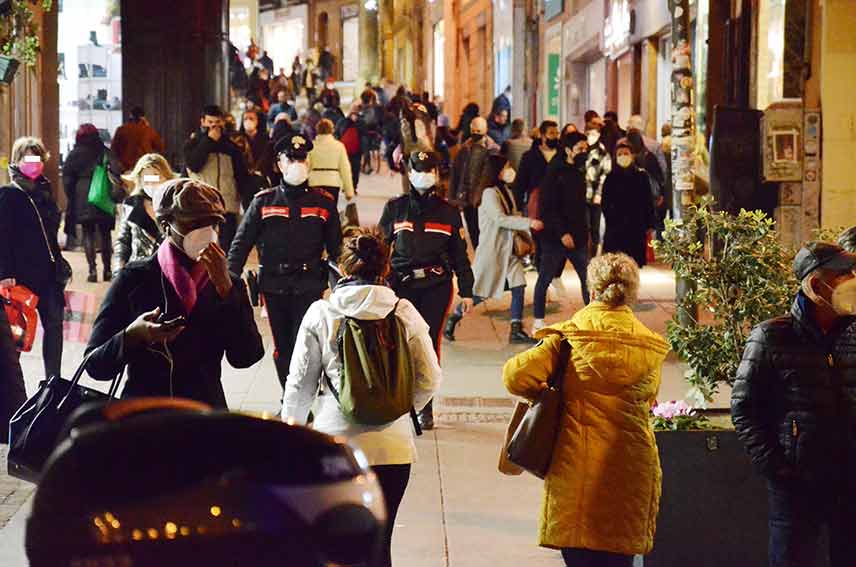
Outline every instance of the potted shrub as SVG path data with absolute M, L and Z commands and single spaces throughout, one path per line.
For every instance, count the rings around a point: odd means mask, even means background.
M 53 0 L 11 0 L 0 15 L 0 83 L 10 83 L 21 62 L 28 66 L 32 66 L 36 63 L 40 49 L 39 29 L 34 19 L 33 7 L 40 6 L 45 11 L 50 10 Z
M 764 565 L 767 561 L 767 498 L 765 481 L 755 472 L 726 415 L 712 425 L 697 408 L 705 408 L 723 384 L 732 385 L 749 332 L 754 325 L 787 312 L 798 287 L 791 269 L 792 252 L 781 246 L 772 221 L 759 211 L 731 215 L 714 209 L 712 198 L 706 197 L 690 208 L 683 221 L 667 222 L 662 242 L 655 244 L 658 257 L 671 264 L 676 276 L 693 283 L 693 289 L 678 302 L 676 316 L 667 326 L 667 338 L 673 349 L 688 364 L 689 404 L 679 402 L 659 405 L 652 412 L 663 471 L 663 492 L 654 551 L 644 559 L 646 567 L 689 564 L 701 567 L 729 565 Z

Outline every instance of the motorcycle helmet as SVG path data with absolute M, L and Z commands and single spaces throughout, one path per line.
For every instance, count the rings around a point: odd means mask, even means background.
M 49 459 L 34 498 L 26 532 L 26 551 L 32 567 L 65 565 L 184 566 L 280 565 L 286 567 L 373 566 L 381 549 L 386 516 L 381 490 L 362 453 L 342 441 L 315 431 L 273 420 L 222 411 L 212 411 L 177 400 L 132 399 L 80 409 L 67 426 L 68 434 Z

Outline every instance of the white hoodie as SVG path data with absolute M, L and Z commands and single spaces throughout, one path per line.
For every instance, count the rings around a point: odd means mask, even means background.
M 434 395 L 442 380 L 442 373 L 430 338 L 428 325 L 412 304 L 405 299 L 399 300 L 391 289 L 385 286 L 352 284 L 338 287 L 327 300 L 322 299 L 312 304 L 302 320 L 291 361 L 282 407 L 282 420 L 292 419 L 299 424 L 305 424 L 318 395 L 319 386 L 327 384 L 322 374 L 328 375 L 337 391 L 341 391 L 341 363 L 338 356 L 336 341 L 338 325 L 345 316 L 365 320 L 378 320 L 387 317 L 398 301 L 396 315 L 405 325 L 408 347 L 412 354 L 415 370 L 414 408 L 421 410 Z M 383 426 L 370 426 L 353 423 L 345 418 L 332 394 L 328 391 L 321 396 L 317 407 L 313 426 L 316 430 L 335 436 L 342 436 L 354 442 L 362 449 L 371 465 L 408 464 L 416 460 L 413 425 L 409 414 Z

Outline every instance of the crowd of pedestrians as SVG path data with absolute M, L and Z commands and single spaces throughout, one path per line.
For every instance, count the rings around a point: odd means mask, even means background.
M 184 143 L 180 173 L 163 156 L 164 144 L 139 107 L 106 147 L 93 124 L 80 125 L 75 146 L 61 168 L 68 205 L 65 217 L 66 245 L 72 247 L 80 226 L 90 282 L 98 282 L 97 252 L 101 253 L 103 281 L 110 283 L 87 346 L 87 371 L 96 379 L 111 380 L 126 368 L 125 397 L 155 396 L 191 398 L 217 408 L 228 407 L 220 377 L 223 358 L 236 368 L 249 368 L 266 354 L 252 306 L 264 305 L 273 335 L 273 358 L 282 393 L 281 418 L 357 442 L 377 475 L 385 497 L 388 519 L 379 566 L 391 565 L 391 535 L 415 457 L 414 433 L 434 428 L 433 397 L 442 381 L 441 342 L 455 340 L 456 328 L 476 304 L 511 293 L 509 343 L 534 346 L 507 362 L 502 376 L 510 393 L 533 401 L 561 367 L 564 397 L 576 410 L 564 412 L 545 489 L 540 545 L 560 549 L 567 565 L 632 565 L 632 555 L 651 551 L 660 495 L 660 469 L 648 412 L 657 395 L 667 343 L 637 320 L 631 309 L 639 294 L 640 271 L 650 260 L 649 243 L 668 216 L 671 202 L 668 130 L 661 144 L 647 137 L 641 117 L 632 116 L 624 130 L 613 113 L 586 112 L 583 127 L 546 120 L 530 132 L 514 113 L 509 86 L 484 116 L 476 103 L 466 105 L 455 127 L 431 96 L 368 83 L 344 114 L 328 50 L 317 61 L 294 59 L 291 76 L 277 75 L 266 52 L 246 79 L 245 95 L 237 113 L 210 104 L 199 110 L 199 125 Z M 803 285 L 790 316 L 761 325 L 750 338 L 734 391 L 734 422 L 755 463 L 770 480 L 773 565 L 788 565 L 811 552 L 816 538 L 815 523 L 840 512 L 836 498 L 854 471 L 839 467 L 847 451 L 822 440 L 856 410 L 829 389 L 836 368 L 852 369 L 855 255 L 852 228 L 838 246 L 816 243 L 799 252 L 794 268 Z M 0 289 L 24 286 L 39 297 L 45 377 L 60 375 L 64 289 L 70 275 L 58 238 L 62 217 L 43 169 L 50 156 L 39 139 L 21 138 L 12 149 L 9 187 L 0 188 Z M 383 379 L 391 364 L 402 365 L 413 377 L 403 408 L 367 419 L 360 411 L 360 373 L 369 368 Z M 380 170 L 382 161 L 402 178 L 403 194 L 387 202 L 376 229 L 360 229 L 355 206 L 361 174 Z M 584 307 L 566 321 L 547 327 L 544 320 L 549 286 L 556 284 L 569 260 L 579 279 Z M 23 377 L 4 310 L 0 308 L 3 419 L 24 402 Z M 525 270 L 537 270 L 532 331 L 524 329 Z M 822 366 L 827 386 L 785 386 L 789 375 Z M 113 240 L 115 213 L 93 201 L 92 188 L 103 180 L 107 199 L 119 207 L 119 231 Z M 625 451 L 621 466 L 604 470 L 601 463 L 616 446 Z M 846 527 L 832 522 L 831 546 L 843 546 Z M 259 274 L 244 272 L 253 249 L 258 252 Z M 563 341 L 573 350 L 570 360 L 559 360 Z M 822 462 L 801 462 L 810 449 Z M 781 446 L 785 429 L 797 440 Z M 306 110 L 299 114 L 297 98 L 306 97 Z

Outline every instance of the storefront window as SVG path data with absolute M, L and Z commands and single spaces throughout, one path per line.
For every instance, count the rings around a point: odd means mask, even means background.
M 350 17 L 342 21 L 342 53 L 343 73 L 342 80 L 347 81 L 355 81 L 357 77 L 359 69 L 359 62 L 358 58 L 359 50 L 359 21 L 358 17 Z
M 59 11 L 58 40 L 59 59 L 62 64 L 58 74 L 60 95 L 60 153 L 65 157 L 74 145 L 76 130 L 81 123 L 92 123 L 97 127 L 103 140 L 109 144 L 113 133 L 122 123 L 122 99 L 121 28 L 118 2 L 111 2 L 107 0 L 66 0 Z
M 433 56 L 434 70 L 433 74 L 434 80 L 433 90 L 435 97 L 442 98 L 444 95 L 444 66 L 445 48 L 444 23 L 441 19 L 434 27 L 433 33 L 434 35 L 434 58 Z
M 783 70 L 785 15 L 785 0 L 761 0 L 758 18 L 758 34 L 757 43 L 758 47 L 756 108 L 763 110 L 773 102 L 783 98 Z

